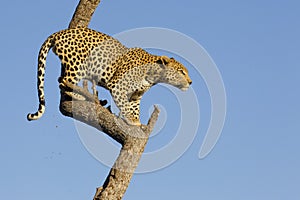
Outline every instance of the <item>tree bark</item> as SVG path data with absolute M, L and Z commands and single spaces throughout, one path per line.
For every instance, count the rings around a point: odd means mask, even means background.
M 69 25 L 69 28 L 84 27 L 88 27 L 90 21 L 93 14 L 101 0 L 80 0 L 79 4 L 78 4 L 71 21 Z
M 69 83 L 65 82 L 61 90 L 60 112 L 64 115 L 70 117 L 87 124 L 103 132 L 115 140 L 122 145 L 119 155 L 108 175 L 102 187 L 97 188 L 94 200 L 121 200 L 129 184 L 133 174 L 137 166 L 157 119 L 159 114 L 159 109 L 155 106 L 154 110 L 149 120 L 147 125 L 135 126 L 129 125 L 122 119 L 111 113 L 110 110 L 102 106 L 99 101 L 95 87 L 95 83 L 93 83 L 93 95 L 88 91 L 86 81 L 83 88 Z M 69 28 L 82 27 L 87 27 L 92 16 L 100 1 L 101 0 L 80 0 L 69 26 Z M 76 101 L 71 99 L 65 92 L 67 91 L 72 91 L 80 94 L 87 99 L 84 101 Z
M 98 188 L 94 197 L 94 200 L 121 200 L 128 186 L 140 159 L 159 114 L 159 110 L 156 106 L 149 120 L 147 125 L 137 126 L 128 125 L 124 120 L 111 113 L 109 110 L 101 105 L 99 100 L 97 94 L 90 94 L 87 88 L 82 88 L 78 86 L 65 82 L 65 87 L 61 87 L 61 97 L 60 110 L 63 115 L 68 116 L 87 124 L 103 132 L 121 144 L 122 146 L 120 153 L 102 187 Z M 64 93 L 71 90 L 83 96 L 87 99 L 83 101 L 72 100 Z

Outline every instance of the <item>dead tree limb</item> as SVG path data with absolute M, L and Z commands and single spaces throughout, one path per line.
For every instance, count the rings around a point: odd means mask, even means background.
M 88 25 L 90 21 L 93 14 L 101 0 L 80 0 L 79 4 L 78 4 L 71 21 L 69 25 L 69 28 L 82 27 L 88 27 Z
M 98 188 L 95 195 L 94 200 L 108 200 L 113 199 L 120 200 L 124 195 L 143 152 L 149 137 L 152 131 L 159 114 L 159 110 L 156 106 L 149 120 L 147 125 L 142 125 L 141 127 L 129 125 L 120 118 L 113 114 L 107 109 L 102 106 L 101 105 L 96 94 L 91 94 L 86 90 L 78 86 L 69 83 L 65 83 L 65 87 L 61 88 L 62 94 L 66 90 L 74 90 L 88 99 L 84 101 L 77 101 L 62 99 L 60 106 L 60 111 L 65 115 L 87 124 L 103 132 L 121 144 L 122 146 L 120 153 L 102 187 Z
M 101 131 L 121 144 L 122 146 L 120 153 L 102 187 L 98 187 L 93 200 L 121 200 L 127 188 L 140 159 L 158 117 L 159 111 L 156 106 L 149 120 L 147 125 L 142 125 L 141 127 L 129 125 L 122 119 L 113 114 L 99 103 L 98 96 L 94 90 L 94 94 L 90 94 L 85 83 L 83 88 L 66 82 L 61 88 L 61 93 L 60 110 L 63 115 L 70 117 L 87 124 Z M 87 27 L 92 16 L 100 1 L 101 0 L 80 0 L 69 26 L 69 28 L 82 27 Z M 73 91 L 85 97 L 86 101 L 76 101 L 67 95 L 66 91 Z

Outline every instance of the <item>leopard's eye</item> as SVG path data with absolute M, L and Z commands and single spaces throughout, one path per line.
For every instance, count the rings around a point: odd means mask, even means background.
M 186 72 L 184 70 L 180 69 L 179 71 L 184 75 L 186 75 Z

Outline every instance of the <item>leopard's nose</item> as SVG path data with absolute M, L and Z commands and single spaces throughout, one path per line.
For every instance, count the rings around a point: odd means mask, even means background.
M 188 82 L 190 86 L 192 84 L 192 80 L 190 80 Z

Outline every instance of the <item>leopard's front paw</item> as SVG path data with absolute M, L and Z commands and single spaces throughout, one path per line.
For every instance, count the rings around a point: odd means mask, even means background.
M 127 124 L 137 126 L 141 126 L 142 125 L 139 120 L 140 119 L 135 119 L 131 120 L 133 119 L 124 118 Z

